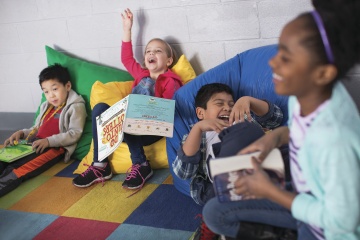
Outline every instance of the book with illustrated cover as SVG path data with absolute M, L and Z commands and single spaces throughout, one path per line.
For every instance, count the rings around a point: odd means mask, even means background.
M 5 148 L 0 148 L 0 161 L 7 162 L 9 163 L 17 160 L 30 154 L 36 151 L 34 150 L 33 150 L 31 145 L 27 145 L 19 144 L 18 145 L 3 147 Z
M 124 132 L 129 134 L 138 135 L 152 135 L 168 137 L 173 137 L 173 128 L 175 108 L 175 101 L 151 96 L 136 94 L 130 94 L 116 103 L 96 118 L 98 141 L 98 159 L 101 161 L 112 153 L 120 144 L 123 140 Z
M 209 163 L 211 175 L 212 176 L 215 193 L 219 200 L 221 202 L 238 201 L 242 199 L 242 195 L 237 195 L 234 191 L 234 185 L 237 180 L 242 176 L 248 175 L 253 173 L 253 168 L 251 159 L 254 155 L 256 158 L 259 154 L 259 152 L 255 152 L 253 153 L 222 158 L 211 159 Z M 284 185 L 285 178 L 285 174 L 284 165 L 280 150 L 276 148 L 273 149 L 262 163 L 261 165 L 264 170 L 269 176 L 271 180 L 276 184 L 280 186 Z

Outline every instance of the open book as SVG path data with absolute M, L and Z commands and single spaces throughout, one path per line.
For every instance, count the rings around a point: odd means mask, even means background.
M 211 159 L 209 163 L 211 175 L 212 176 L 215 193 L 217 196 L 220 202 L 238 201 L 242 199 L 242 195 L 237 195 L 234 191 L 234 185 L 239 177 L 247 175 L 252 174 L 253 168 L 251 159 L 254 155 L 256 158 L 259 154 L 259 152 L 255 152 L 253 153 L 233 156 L 231 157 Z M 279 149 L 273 149 L 262 163 L 261 166 L 269 176 L 272 181 L 276 184 L 282 186 L 284 183 L 285 174 L 284 169 L 284 165 L 282 157 Z
M 123 140 L 124 132 L 129 134 L 140 135 L 152 135 L 169 137 L 173 137 L 173 128 L 175 108 L 175 101 L 151 96 L 136 94 L 130 94 L 116 103 L 96 118 L 98 142 L 98 159 L 101 161 L 113 152 L 120 144 Z
M 18 145 L 10 146 L 8 146 L 4 148 L 0 148 L 0 161 L 7 162 L 9 163 L 17 160 L 28 155 L 36 151 L 33 150 L 31 145 L 27 145 L 19 144 Z

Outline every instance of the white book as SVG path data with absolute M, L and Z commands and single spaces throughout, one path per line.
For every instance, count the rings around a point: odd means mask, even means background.
M 242 196 L 235 194 L 234 189 L 234 185 L 237 180 L 242 176 L 252 174 L 253 170 L 252 157 L 258 157 L 261 152 L 255 152 L 250 154 L 238 155 L 229 157 L 212 159 L 209 161 L 210 171 L 213 181 L 215 192 L 220 202 L 235 201 L 241 200 Z M 282 185 L 284 184 L 284 177 L 285 173 L 284 168 L 284 163 L 279 149 L 275 148 L 268 155 L 261 164 L 262 168 L 266 171 L 272 181 L 277 184 Z

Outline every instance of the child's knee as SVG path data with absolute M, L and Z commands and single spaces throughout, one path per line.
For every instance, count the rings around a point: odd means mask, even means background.
M 108 104 L 104 103 L 99 103 L 97 104 L 96 104 L 92 110 L 92 116 L 98 117 L 96 116 L 98 116 L 105 111 L 110 107 Z

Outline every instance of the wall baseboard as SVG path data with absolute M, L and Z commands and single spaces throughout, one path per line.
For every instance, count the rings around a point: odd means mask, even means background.
M 3 144 L 5 140 L 11 136 L 11 134 L 20 129 L 26 128 L 30 128 L 33 124 L 35 113 L 10 112 L 0 112 L 0 144 Z
M 33 124 L 35 113 L 21 112 L 0 112 L 0 130 L 4 130 L 8 131 L 21 129 L 26 128 L 30 128 Z

